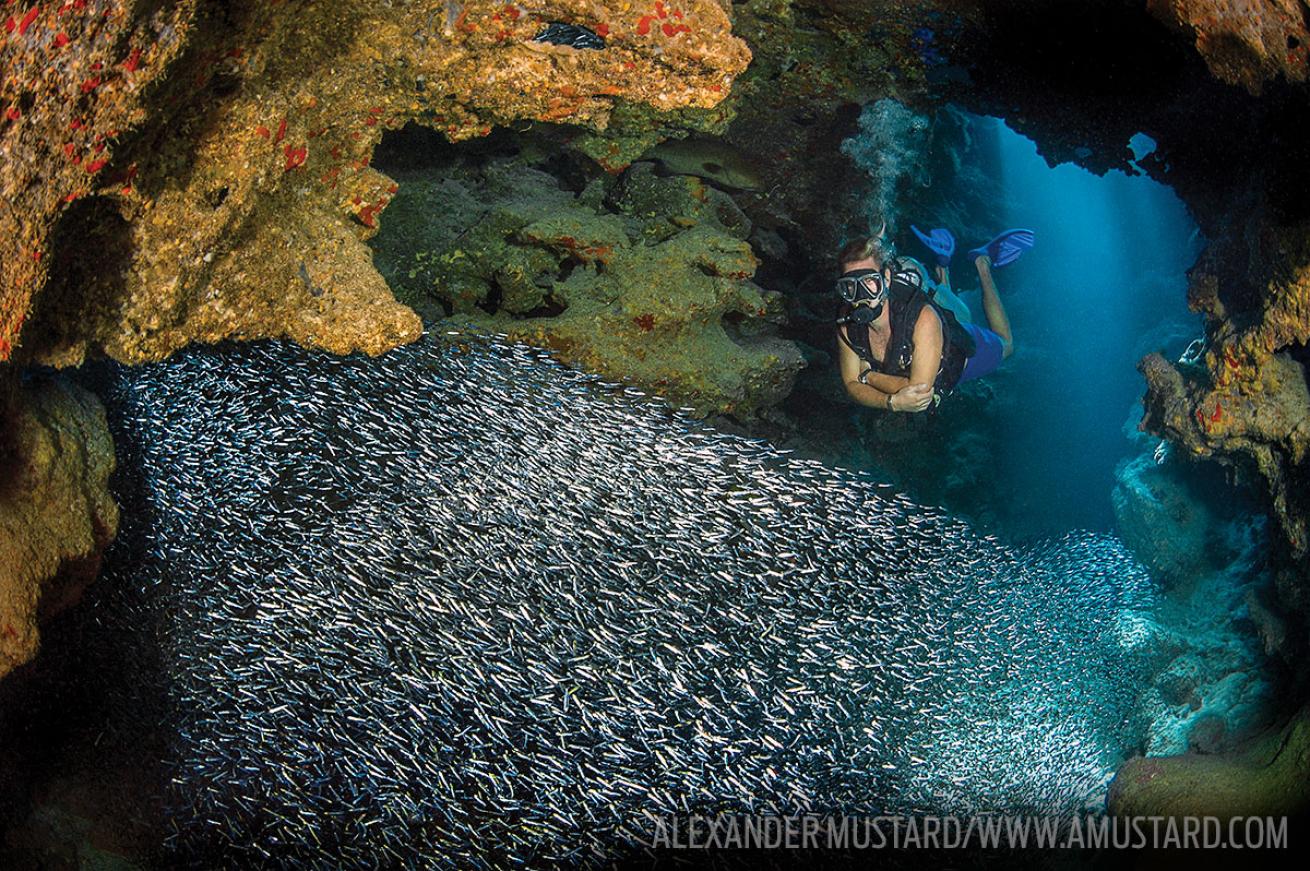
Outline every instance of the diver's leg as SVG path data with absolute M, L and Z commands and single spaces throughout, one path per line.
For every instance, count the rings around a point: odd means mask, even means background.
M 990 260 L 985 254 L 974 259 L 981 283 L 983 307 L 989 328 L 1001 337 L 1004 343 L 1003 358 L 1010 356 L 1013 350 L 1013 342 L 1009 320 L 996 288 L 990 268 Z
M 972 323 L 972 316 L 968 306 L 950 287 L 949 276 L 949 268 L 938 266 L 935 271 L 937 285 L 934 292 L 933 301 L 937 304 L 951 311 L 960 323 Z

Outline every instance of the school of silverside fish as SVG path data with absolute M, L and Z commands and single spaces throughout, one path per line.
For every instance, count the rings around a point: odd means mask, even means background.
M 124 531 L 109 558 L 91 649 L 124 662 L 141 695 L 122 694 L 111 713 L 120 730 L 163 727 L 167 741 L 167 856 L 182 863 L 292 867 L 596 865 L 651 841 L 657 815 L 1077 810 L 1100 801 L 1112 769 L 1138 738 L 1133 702 L 1146 677 L 1153 593 L 1147 576 L 1114 538 L 1087 533 L 1017 550 L 893 492 L 867 475 L 785 455 L 765 443 L 721 433 L 635 391 L 579 373 L 498 337 L 443 334 L 373 359 L 334 357 L 275 342 L 185 352 L 164 363 L 111 371 L 104 390 L 124 466 Z M 167 704 L 142 704 L 149 688 Z

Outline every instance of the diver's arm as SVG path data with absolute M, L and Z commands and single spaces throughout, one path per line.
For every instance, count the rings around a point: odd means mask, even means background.
M 923 411 L 932 405 L 933 385 L 941 365 L 943 346 L 943 328 L 941 320 L 931 306 L 924 306 L 916 322 L 914 334 L 914 352 L 911 364 L 909 382 L 915 402 L 902 409 L 914 413 Z
M 865 378 L 865 384 L 889 395 L 893 395 L 911 384 L 909 379 L 903 377 L 891 375 L 871 370 Z
M 943 331 L 942 322 L 932 307 L 925 305 L 918 316 L 914 332 L 914 351 L 910 367 L 909 383 L 932 386 L 942 363 L 943 341 Z
M 891 396 L 910 382 L 906 379 L 871 371 L 839 335 L 838 340 L 838 353 L 843 381 L 848 393 L 856 402 L 869 407 L 884 410 L 898 410 L 889 403 Z M 861 372 L 869 371 L 864 384 L 859 380 Z M 838 326 L 839 330 L 847 329 L 848 325 Z

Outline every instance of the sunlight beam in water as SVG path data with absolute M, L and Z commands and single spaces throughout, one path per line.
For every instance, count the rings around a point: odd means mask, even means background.
M 1124 439 L 1123 427 L 1146 386 L 1134 367 L 1142 355 L 1159 349 L 1174 358 L 1200 331 L 1199 317 L 1186 310 L 1186 273 L 1198 253 L 1196 225 L 1172 189 L 1146 176 L 1111 171 L 1099 177 L 1073 164 L 1047 165 L 1032 142 L 997 119 L 972 117 L 974 124 L 994 138 L 1004 226 L 1034 228 L 1038 243 L 1013 266 L 998 271 L 997 279 L 1015 331 L 1016 353 L 1007 364 L 1003 391 L 1024 399 L 1000 449 L 1005 474 L 1023 492 L 1048 493 L 1041 509 L 1058 528 L 1111 529 L 1110 493 L 1115 463 L 1136 447 Z M 1148 137 L 1138 136 L 1129 144 L 1139 160 L 1155 146 Z

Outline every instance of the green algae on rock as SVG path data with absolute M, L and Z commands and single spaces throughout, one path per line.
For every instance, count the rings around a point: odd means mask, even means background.
M 1122 765 L 1110 787 L 1107 809 L 1116 816 L 1218 817 L 1225 820 L 1239 817 L 1304 815 L 1310 804 L 1310 709 L 1304 709 L 1280 729 L 1271 729 L 1230 753 L 1214 754 L 1191 753 L 1159 758 L 1135 758 Z
M 387 229 L 375 239 L 378 268 L 393 282 L 399 296 L 435 320 L 445 314 L 556 352 L 562 361 L 660 393 L 702 415 L 719 412 L 747 419 L 783 399 L 803 361 L 795 345 L 772 334 L 783 318 L 781 297 L 750 282 L 758 261 L 747 242 L 751 224 L 728 195 L 691 176 L 657 177 L 648 163 L 634 165 L 618 182 L 595 178 L 580 192 L 562 190 L 556 177 L 509 159 L 498 159 L 473 172 L 403 175 Z
M 762 321 L 781 321 L 781 298 L 748 282 L 757 262 L 746 242 L 697 226 L 654 245 L 626 245 L 613 250 L 602 273 L 578 269 L 555 290 L 567 309 L 554 318 L 531 318 L 498 324 L 511 337 L 554 349 L 567 362 L 665 394 L 674 404 L 690 407 L 698 415 L 720 412 L 747 419 L 784 398 L 802 361 L 793 344 L 763 333 L 751 334 L 748 329 Z M 725 318 L 741 318 L 733 336 L 725 328 Z M 546 244 L 561 244 L 564 239 L 543 237 Z M 600 247 L 588 239 L 585 248 Z

